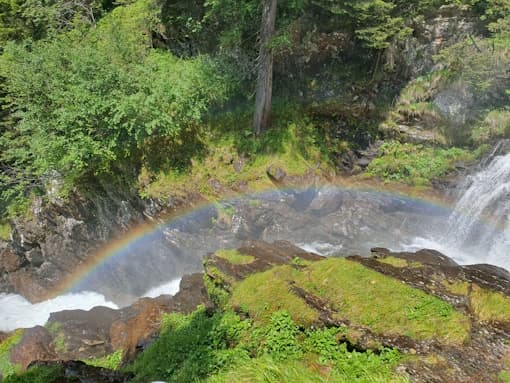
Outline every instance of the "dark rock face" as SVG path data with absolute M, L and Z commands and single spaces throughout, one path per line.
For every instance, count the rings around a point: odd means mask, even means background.
M 415 32 L 407 41 L 403 54 L 406 63 L 411 76 L 417 76 L 426 72 L 434 68 L 434 63 L 433 58 L 439 51 L 460 41 L 471 35 L 477 35 L 480 23 L 479 19 L 467 13 L 459 11 L 457 7 L 443 6 L 436 17 L 432 19 L 415 21 L 415 25 L 413 25 Z
M 52 344 L 52 338 L 47 329 L 41 326 L 38 326 L 33 328 L 26 330 L 20 343 L 17 344 L 11 351 L 11 359 L 12 363 L 21 365 L 23 369 L 27 368 L 33 360 L 45 360 L 47 361 L 56 360 L 57 356 Z
M 134 189 L 127 186 L 96 184 L 90 184 L 90 191 L 86 193 L 75 191 L 64 201 L 50 196 L 50 202 L 45 202 L 41 199 L 35 201 L 32 207 L 32 218 L 28 220 L 17 220 L 13 221 L 12 240 L 8 243 L 0 242 L 0 292 L 12 292 L 22 295 L 30 301 L 35 302 L 46 299 L 64 277 L 87 259 L 106 242 L 132 228 L 164 212 L 170 212 L 184 205 L 191 204 L 197 196 L 190 194 L 187 198 L 168 201 L 142 200 Z
M 26 261 L 21 255 L 17 253 L 9 244 L 0 242 L 0 274 L 10 273 L 15 271 L 19 269 Z
M 73 193 L 66 202 L 56 199 L 44 204 L 42 200 L 36 201 L 32 209 L 33 218 L 29 221 L 15 220 L 12 235 L 12 241 L 7 250 L 1 251 L 0 266 L 7 267 L 0 280 L 0 291 L 12 291 L 20 294 L 33 301 L 42 300 L 53 287 L 52 281 L 61 280 L 65 273 L 75 268 L 85 257 L 110 238 L 137 222 L 143 221 L 144 206 L 133 190 L 122 190 L 113 186 L 96 185 L 92 196 Z
M 86 383 L 127 383 L 133 378 L 132 374 L 114 371 L 90 366 L 80 361 L 60 361 L 56 362 L 38 362 L 34 363 L 29 367 L 58 367 L 61 371 L 53 381 L 46 383 L 69 383 L 73 382 Z

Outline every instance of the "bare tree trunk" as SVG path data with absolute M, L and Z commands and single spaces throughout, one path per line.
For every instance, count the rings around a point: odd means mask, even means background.
M 263 0 L 263 7 L 261 28 L 260 35 L 260 48 L 258 60 L 258 73 L 256 89 L 256 96 L 255 111 L 253 125 L 254 134 L 258 135 L 270 126 L 271 112 L 272 89 L 273 75 L 273 54 L 268 46 L 275 32 L 275 23 L 277 7 L 277 0 Z

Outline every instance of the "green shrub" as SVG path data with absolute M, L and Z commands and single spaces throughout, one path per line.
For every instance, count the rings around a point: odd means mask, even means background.
M 287 311 L 277 311 L 271 315 L 270 322 L 268 326 L 267 332 L 263 349 L 265 353 L 271 355 L 274 360 L 279 361 L 292 358 L 298 358 L 302 356 L 302 350 L 297 338 L 298 328 Z
M 104 357 L 86 360 L 84 360 L 85 363 L 92 366 L 110 369 L 110 370 L 114 370 L 118 369 L 122 362 L 123 350 L 119 349 L 111 354 L 104 356 Z
M 62 381 L 58 378 L 62 376 L 63 370 L 61 366 L 55 365 L 56 366 L 42 367 L 33 367 L 29 369 L 25 372 L 19 375 L 11 375 L 4 379 L 3 383 L 52 383 Z
M 380 148 L 378 153 L 378 157 L 371 162 L 367 169 L 367 174 L 371 176 L 375 176 L 387 181 L 392 181 L 405 182 L 414 185 L 428 185 L 435 178 L 446 175 L 454 166 L 456 162 L 463 161 L 471 161 L 475 159 L 474 154 L 466 150 L 458 148 L 451 148 L 447 149 L 427 147 L 408 143 L 401 143 L 394 141 L 383 144 Z
M 14 374 L 22 368 L 18 365 L 11 364 L 10 357 L 10 352 L 13 347 L 20 342 L 23 336 L 23 330 L 16 330 L 15 332 L 3 341 L 0 345 L 0 371 L 3 376 L 7 377 Z
M 508 136 L 510 133 L 510 111 L 505 109 L 501 109 L 497 110 L 493 110 L 489 112 L 481 123 L 473 129 L 471 136 L 472 140 L 476 143 L 483 143 L 491 140 Z

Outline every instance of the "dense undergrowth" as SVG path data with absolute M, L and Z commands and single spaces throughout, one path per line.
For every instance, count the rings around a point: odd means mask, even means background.
M 393 350 L 381 349 L 379 353 L 349 351 L 345 344 L 338 344 L 337 333 L 343 330 L 337 328 L 313 330 L 298 327 L 286 311 L 278 311 L 273 313 L 268 324 L 264 326 L 257 325 L 250 321 L 241 319 L 238 315 L 230 311 L 208 315 L 202 308 L 189 316 L 173 315 L 165 317 L 162 336 L 146 350 L 129 370 L 136 373 L 135 382 L 144 382 L 148 380 L 164 380 L 170 382 L 191 382 L 195 381 L 216 382 L 248 381 L 253 382 L 279 382 L 289 380 L 299 382 L 348 382 L 352 381 L 367 382 L 404 382 L 407 380 L 394 376 L 393 369 L 400 359 L 399 353 Z

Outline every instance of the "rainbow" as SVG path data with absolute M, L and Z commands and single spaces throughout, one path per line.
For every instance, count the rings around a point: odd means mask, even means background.
M 51 298 L 71 292 L 77 288 L 82 282 L 110 259 L 122 255 L 128 249 L 156 232 L 185 217 L 218 204 L 245 198 L 249 198 L 256 199 L 267 193 L 278 191 L 303 191 L 307 189 L 299 188 L 289 188 L 287 189 L 269 189 L 255 194 L 237 195 L 225 200 L 212 202 L 206 201 L 200 204 L 194 206 L 184 211 L 177 212 L 166 217 L 162 217 L 156 222 L 146 222 L 125 232 L 117 238 L 112 240 L 98 250 L 93 254 L 88 256 L 75 270 L 62 280 L 52 292 L 48 298 Z M 415 195 L 395 191 L 390 188 L 381 188 L 380 184 L 375 188 L 365 183 L 361 185 L 357 184 L 328 184 L 342 190 L 349 191 L 368 192 L 381 194 L 390 197 L 402 198 L 412 202 L 424 204 L 426 206 L 444 209 L 445 213 L 453 211 L 452 203 L 443 199 L 436 195 L 429 193 L 416 193 L 416 190 L 409 189 Z

